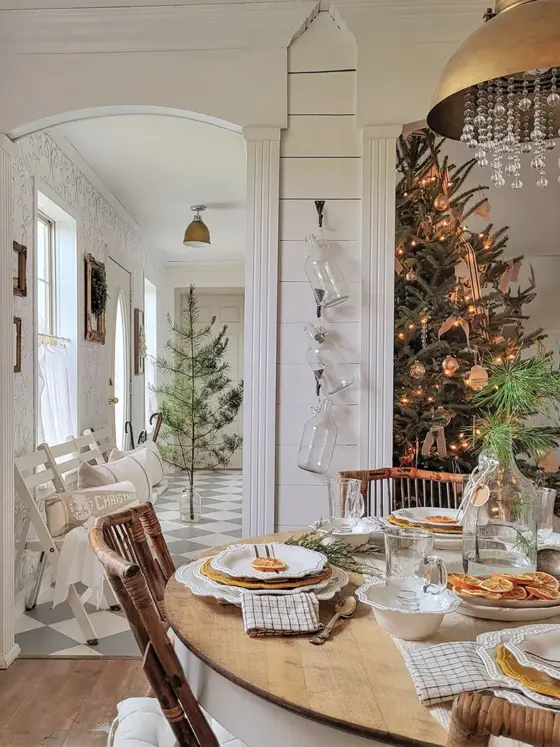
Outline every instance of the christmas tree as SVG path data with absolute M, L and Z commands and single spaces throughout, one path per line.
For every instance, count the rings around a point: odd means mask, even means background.
M 532 271 L 528 287 L 513 293 L 511 283 L 517 276 L 522 257 L 504 259 L 504 250 L 508 242 L 507 228 L 495 229 L 491 222 L 481 233 L 469 233 L 464 222 L 475 213 L 489 221 L 489 204 L 482 187 L 463 189 L 464 182 L 477 163 L 473 160 L 457 167 L 441 154 L 443 141 L 428 130 L 422 130 L 399 140 L 396 227 L 395 285 L 394 460 L 397 466 L 416 466 L 439 471 L 470 472 L 476 464 L 477 450 L 472 434 L 477 430 L 476 419 L 479 411 L 472 397 L 488 384 L 488 367 L 517 359 L 521 350 L 544 339 L 542 330 L 526 333 L 524 307 L 536 297 Z
M 180 324 L 174 324 L 169 320 L 172 338 L 167 343 L 166 348 L 171 354 L 170 359 L 159 357 L 156 364 L 169 380 L 154 390 L 160 395 L 162 422 L 158 443 L 164 459 L 188 474 L 191 490 L 194 485 L 194 477 L 197 470 L 227 467 L 235 451 L 242 446 L 241 435 L 222 432 L 235 421 L 243 400 L 243 382 L 233 385 L 227 374 L 230 365 L 224 359 L 228 345 L 227 326 L 223 326 L 217 334 L 213 335 L 216 318 L 207 323 L 200 323 L 195 288 L 192 284 L 186 297 L 187 304 Z

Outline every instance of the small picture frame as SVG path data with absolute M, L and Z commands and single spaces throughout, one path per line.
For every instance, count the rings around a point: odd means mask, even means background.
M 85 258 L 85 336 L 88 341 L 98 342 L 104 345 L 106 334 L 106 315 L 104 310 L 100 315 L 95 315 L 92 310 L 92 285 L 94 281 L 94 275 L 99 272 L 105 277 L 105 265 L 94 258 L 92 254 L 88 253 Z
M 13 335 L 13 351 L 14 373 L 19 373 L 22 369 L 22 319 L 19 317 L 13 317 L 14 328 Z
M 27 297 L 27 292 L 26 272 L 27 268 L 27 247 L 13 240 L 14 264 L 13 287 L 13 295 Z
M 144 310 L 136 308 L 134 311 L 134 371 L 135 375 L 140 375 L 144 374 L 145 368 L 146 343 L 145 341 Z

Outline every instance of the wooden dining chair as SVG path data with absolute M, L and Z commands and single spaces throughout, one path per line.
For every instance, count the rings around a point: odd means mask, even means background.
M 142 666 L 150 685 L 177 740 L 177 747 L 219 747 L 219 742 L 201 710 L 187 682 L 182 668 L 166 630 L 163 611 L 163 592 L 165 581 L 175 570 L 161 533 L 150 503 L 97 519 L 90 531 L 90 542 L 96 555 L 104 567 L 108 578 L 126 615 L 143 657 Z M 148 538 L 153 542 L 154 556 L 148 544 Z
M 105 544 L 124 560 L 139 566 L 146 580 L 147 585 L 162 620 L 166 620 L 163 601 L 165 589 L 168 580 L 175 571 L 175 566 L 164 538 L 160 524 L 152 504 L 148 502 L 98 519 L 93 527 L 101 533 Z M 93 540 L 93 529 L 89 538 L 95 552 Z
M 557 747 L 560 742 L 560 713 L 545 709 L 527 707 L 513 704 L 501 699 L 478 693 L 463 693 L 454 702 L 450 729 L 448 734 L 447 747 L 486 747 L 491 737 L 503 736 L 519 742 L 537 747 Z
M 361 489 L 365 507 L 365 516 L 386 516 L 396 509 L 423 506 L 432 508 L 458 508 L 462 498 L 462 494 L 468 475 L 429 471 L 412 468 L 385 468 L 374 470 L 357 470 L 340 472 L 340 477 L 357 479 L 361 481 Z

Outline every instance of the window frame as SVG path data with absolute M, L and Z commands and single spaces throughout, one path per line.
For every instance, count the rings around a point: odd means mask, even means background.
M 56 271 L 55 267 L 56 257 L 56 249 L 55 245 L 56 237 L 56 228 L 55 221 L 43 211 L 38 210 L 37 215 L 37 222 L 47 226 L 48 243 L 47 252 L 48 270 L 47 275 L 47 279 L 39 278 L 37 273 L 37 283 L 43 282 L 47 287 L 48 291 L 48 301 L 49 321 L 48 330 L 38 333 L 54 336 L 56 336 L 58 327 L 57 325 L 56 282 Z

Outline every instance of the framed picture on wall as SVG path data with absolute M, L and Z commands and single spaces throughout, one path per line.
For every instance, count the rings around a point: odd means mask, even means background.
M 13 333 L 13 351 L 14 373 L 19 373 L 22 369 L 22 319 L 18 317 L 13 317 L 14 328 Z
M 92 254 L 87 254 L 85 258 L 85 336 L 87 340 L 104 344 L 106 335 L 106 306 L 108 297 L 105 265 L 94 258 Z
M 14 263 L 13 276 L 13 294 L 19 296 L 27 297 L 26 271 L 27 265 L 27 247 L 24 246 L 13 240 Z
M 144 319 L 144 310 L 136 308 L 134 311 L 134 371 L 135 375 L 140 375 L 144 374 L 145 367 L 146 345 Z

